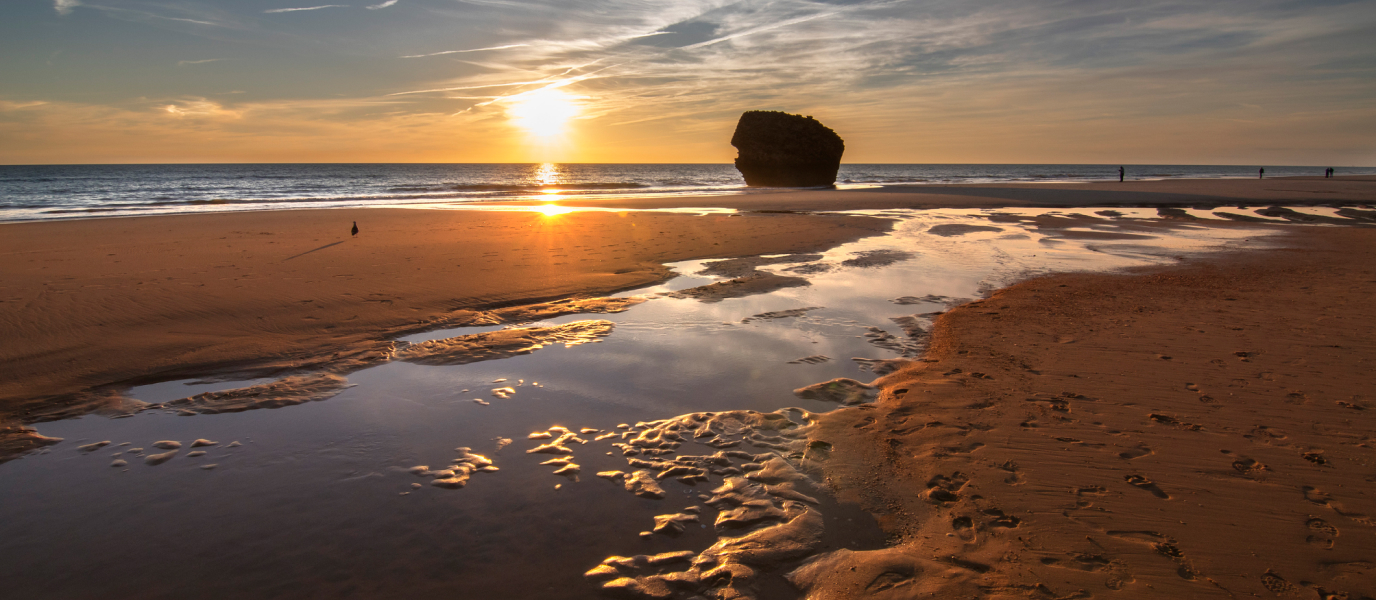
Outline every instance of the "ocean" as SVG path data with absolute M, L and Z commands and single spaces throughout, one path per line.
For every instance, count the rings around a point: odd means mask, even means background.
M 697 195 L 751 193 L 732 164 L 544 164 L 223 164 L 201 165 L 68 165 L 0 166 L 0 221 L 15 221 L 276 209 L 422 205 L 440 206 L 486 201 L 570 197 Z M 970 184 L 1020 182 L 1078 182 L 1116 179 L 1118 165 L 844 164 L 838 176 L 838 187 L 909 184 Z M 1128 179 L 1256 177 L 1255 166 L 1126 165 Z M 1322 175 L 1324 167 L 1266 166 L 1268 176 Z M 1374 174 L 1376 168 L 1339 168 L 1339 174 Z

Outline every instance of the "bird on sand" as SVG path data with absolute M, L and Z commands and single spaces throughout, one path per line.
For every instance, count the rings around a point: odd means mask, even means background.
M 354 236 L 358 235 L 359 230 L 356 221 L 354 221 L 353 224 L 351 231 L 351 235 Z

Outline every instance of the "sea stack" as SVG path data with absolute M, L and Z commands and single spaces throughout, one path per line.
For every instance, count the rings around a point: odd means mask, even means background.
M 809 187 L 830 186 L 834 184 L 844 149 L 844 142 L 836 133 L 810 116 L 795 115 L 778 111 L 746 111 L 741 117 L 730 143 L 740 151 L 735 164 L 749 186 L 784 187 Z

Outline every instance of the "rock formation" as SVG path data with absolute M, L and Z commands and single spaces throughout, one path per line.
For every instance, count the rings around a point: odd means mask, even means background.
M 749 186 L 790 187 L 806 187 L 829 186 L 834 184 L 844 149 L 844 142 L 836 133 L 813 118 L 776 111 L 748 111 L 742 114 L 730 143 L 740 151 L 735 164 Z

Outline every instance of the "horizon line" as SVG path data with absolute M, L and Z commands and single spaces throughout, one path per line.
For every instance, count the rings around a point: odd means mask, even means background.
M 227 162 L 132 162 L 110 163 L 93 162 L 89 163 L 4 163 L 0 167 L 77 166 L 213 166 L 220 165 L 233 166 L 286 165 L 538 165 L 542 164 L 569 165 L 729 165 L 734 166 L 734 162 L 570 162 L 548 161 L 508 162 L 425 162 L 419 161 L 397 162 Z M 1376 169 L 1376 166 L 1301 164 L 1225 163 L 1081 163 L 1059 162 L 1038 163 L 1004 162 L 841 162 L 840 165 L 919 165 L 942 166 L 967 165 L 1016 166 L 1103 166 L 1107 167 L 1128 166 L 1188 166 L 1193 167 L 1326 168 Z

